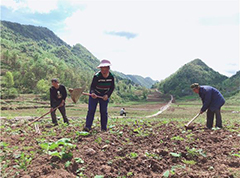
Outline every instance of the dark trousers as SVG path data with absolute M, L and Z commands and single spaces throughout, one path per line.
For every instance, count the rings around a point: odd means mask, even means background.
M 221 108 L 218 109 L 214 111 L 210 111 L 212 110 L 208 109 L 207 114 L 207 128 L 211 129 L 213 127 L 214 113 L 216 116 L 216 125 L 214 126 L 221 128 L 222 128 L 222 123 L 221 114 L 220 110 Z
M 69 123 L 68 119 L 66 115 L 65 105 L 63 106 L 58 108 L 58 109 L 60 112 L 63 118 L 64 122 L 65 123 Z M 51 114 L 52 119 L 52 123 L 55 124 L 57 124 L 56 111 L 55 109 Z
M 94 99 L 90 96 L 89 98 L 88 111 L 86 119 L 86 126 L 88 129 L 92 129 L 91 128 L 94 118 L 95 113 L 97 106 L 98 102 L 100 106 L 101 123 L 101 129 L 103 130 L 107 130 L 108 113 L 107 109 L 109 101 L 109 99 L 105 101 L 102 99 L 98 98 Z
M 126 113 L 121 113 L 120 116 L 121 116 L 125 115 L 126 117 Z

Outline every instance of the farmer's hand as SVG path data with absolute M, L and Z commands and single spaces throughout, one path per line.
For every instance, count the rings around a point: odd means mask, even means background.
M 52 108 L 51 107 L 50 112 L 53 112 L 54 108 Z
M 105 101 L 108 99 L 108 95 L 104 95 L 103 98 L 104 102 Z
M 97 95 L 94 93 L 92 93 L 91 96 L 94 100 L 95 99 L 97 98 Z
M 202 114 L 204 112 L 200 110 L 200 114 Z
M 59 106 L 60 107 L 62 107 L 64 105 L 65 101 L 63 99 L 61 103 Z

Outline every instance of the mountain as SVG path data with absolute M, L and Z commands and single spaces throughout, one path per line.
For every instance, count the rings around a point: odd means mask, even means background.
M 240 89 L 240 72 L 239 70 L 236 74 L 227 79 L 222 82 L 220 86 L 220 90 L 223 92 L 225 96 L 231 96 L 236 94 L 239 93 Z
M 2 33 L 1 36 L 4 40 L 4 38 L 8 38 L 11 36 L 6 35 L 5 31 L 6 33 L 10 32 L 13 36 L 17 37 L 12 40 L 17 41 L 21 40 L 21 37 L 26 37 L 24 38 L 30 39 L 37 42 L 44 41 L 48 43 L 49 44 L 59 46 L 65 46 L 69 48 L 71 48 L 70 46 L 58 37 L 51 31 L 48 29 L 44 27 L 38 27 L 31 25 L 22 25 L 18 23 L 14 23 L 6 21 L 1 21 L 1 29 Z
M 73 45 L 72 47 L 58 37 L 50 30 L 44 27 L 38 27 L 30 25 L 23 25 L 16 23 L 5 21 L 1 21 L 1 82 L 2 91 L 1 98 L 18 93 L 47 93 L 49 89 L 49 81 L 53 78 L 59 78 L 60 82 L 66 86 L 72 88 L 84 86 L 90 86 L 94 73 L 99 70 L 96 67 L 100 61 L 88 51 L 85 47 L 80 44 Z M 116 79 L 116 89 L 112 96 L 112 100 L 120 103 L 121 98 L 125 100 L 133 100 L 144 99 L 146 96 L 146 92 L 129 78 L 124 74 L 120 76 L 118 72 L 112 71 Z M 141 93 L 144 93 L 142 97 Z
M 152 80 L 150 77 L 147 77 L 145 78 L 141 76 L 137 75 L 127 75 L 128 79 L 129 78 L 135 83 L 147 88 L 151 88 L 157 81 Z
M 124 79 L 130 80 L 134 83 L 140 86 L 150 89 L 157 81 L 152 80 L 150 77 L 147 77 L 145 78 L 141 76 L 137 75 L 129 75 L 129 74 L 127 75 L 120 72 L 114 71 L 116 75 L 117 74 L 120 77 Z
M 191 83 L 198 83 L 201 85 L 209 85 L 217 87 L 221 83 L 229 77 L 227 77 L 215 71 L 206 65 L 203 61 L 199 59 L 196 59 L 186 64 L 169 77 L 162 81 L 154 85 L 154 87 L 165 94 L 171 94 L 175 96 L 176 97 L 181 97 L 189 95 L 192 95 L 193 93 L 190 88 Z

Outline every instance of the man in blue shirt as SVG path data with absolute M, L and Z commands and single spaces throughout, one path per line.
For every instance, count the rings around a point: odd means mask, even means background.
M 197 83 L 195 83 L 191 85 L 192 90 L 199 95 L 202 100 L 203 105 L 200 111 L 200 115 L 201 114 L 207 110 L 207 128 L 211 129 L 213 126 L 214 114 L 216 114 L 216 127 L 221 128 L 222 128 L 222 124 L 221 113 L 220 111 L 222 106 L 224 105 L 225 101 L 222 95 L 216 88 L 209 86 L 199 86 L 199 84 Z

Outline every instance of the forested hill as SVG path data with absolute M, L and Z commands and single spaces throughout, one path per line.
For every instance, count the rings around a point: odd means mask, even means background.
M 1 97 L 15 95 L 18 93 L 44 93 L 48 92 L 50 78 L 56 77 L 59 78 L 61 83 L 68 87 L 73 88 L 83 86 L 89 87 L 94 73 L 98 70 L 96 67 L 100 61 L 95 57 L 84 47 L 80 44 L 77 44 L 72 47 L 59 38 L 51 31 L 43 27 L 37 27 L 30 25 L 23 25 L 5 21 L 1 21 L 1 80 L 2 80 L 1 84 L 2 90 Z M 146 97 L 146 93 L 145 89 L 136 84 L 126 77 L 124 78 L 113 72 L 116 78 L 116 90 L 112 96 L 113 100 L 117 100 L 140 99 Z M 143 92 L 143 97 L 140 93 Z
M 51 31 L 48 29 L 44 27 L 38 27 L 31 25 L 22 25 L 17 23 L 13 23 L 5 21 L 1 21 L 2 25 L 6 28 L 1 29 L 2 30 L 7 30 L 5 29 L 7 28 L 10 33 L 10 29 L 12 33 L 19 37 L 21 36 L 32 40 L 37 42 L 44 41 L 52 45 L 61 46 L 65 46 L 69 48 L 71 48 L 70 46 L 58 37 Z M 4 32 L 3 31 L 2 38 L 4 38 L 6 37 Z M 18 37 L 13 40 L 17 40 L 16 42 L 18 42 L 18 41 Z M 19 40 L 21 41 L 21 37 Z
M 147 88 L 151 88 L 157 81 L 152 80 L 150 77 L 145 77 L 145 78 L 141 76 L 137 75 L 127 75 L 127 77 L 131 79 L 133 82 L 143 86 Z
M 218 88 L 222 86 L 223 81 L 224 81 L 229 78 L 215 71 L 211 68 L 206 65 L 203 61 L 199 59 L 195 59 L 181 67 L 180 69 L 169 77 L 162 81 L 154 85 L 154 88 L 156 88 L 160 91 L 166 94 L 173 94 L 174 96 L 183 97 L 181 96 L 193 95 L 193 93 L 190 88 L 191 84 L 196 82 L 200 84 L 201 85 L 210 85 Z

